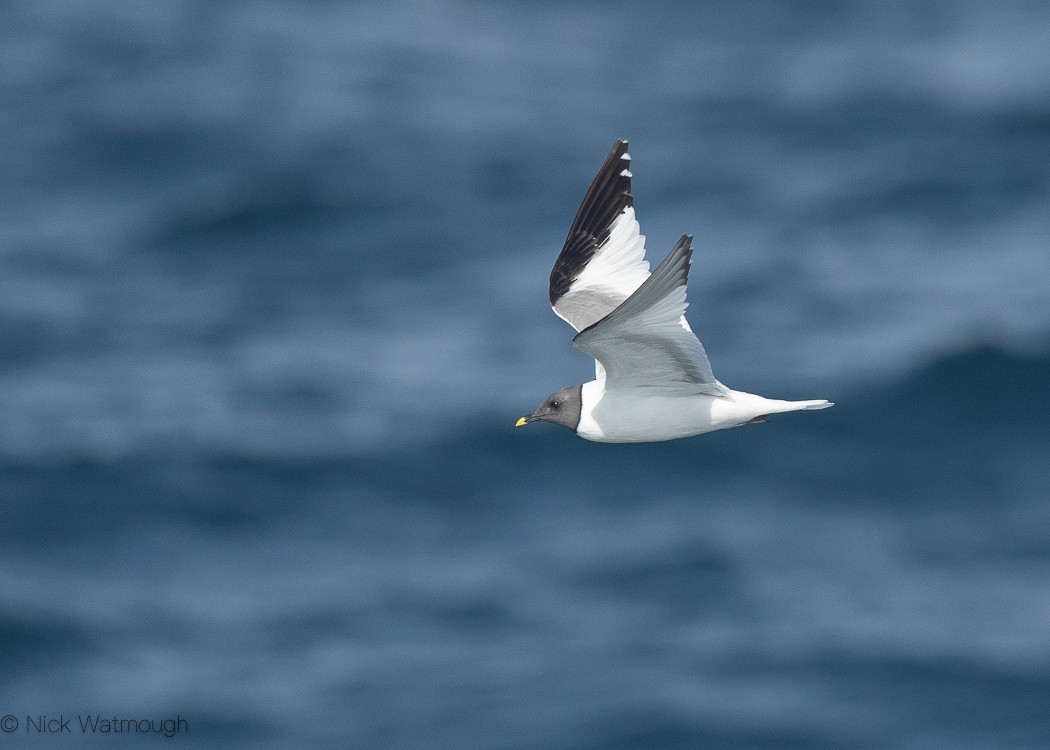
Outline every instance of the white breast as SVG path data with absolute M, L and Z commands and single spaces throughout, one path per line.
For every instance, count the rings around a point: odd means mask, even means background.
M 581 417 L 577 432 L 581 437 L 598 442 L 644 442 L 668 440 L 697 434 L 730 425 L 723 423 L 712 403 L 718 399 L 707 395 L 687 396 L 654 395 L 651 390 L 644 388 L 619 389 L 605 392 L 603 381 L 592 381 L 583 385 Z
M 695 395 L 669 395 L 660 389 L 634 388 L 606 390 L 603 381 L 592 381 L 582 385 L 582 409 L 577 434 L 589 440 L 600 442 L 649 442 L 675 439 L 745 424 L 758 416 L 810 408 L 822 408 L 827 402 L 794 402 L 769 399 L 753 394 L 727 389 L 727 396 Z

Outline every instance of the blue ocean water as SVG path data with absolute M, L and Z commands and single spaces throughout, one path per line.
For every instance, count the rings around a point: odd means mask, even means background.
M 1050 166 L 1050 6 L 1041 3 L 915 2 L 490 3 L 293 1 L 136 3 L 7 2 L 0 20 L 0 747 L 84 747 L 492 749 L 825 748 L 1050 748 Z M 630 137 L 636 204 L 651 258 L 659 260 L 682 232 L 696 235 L 689 315 L 721 380 L 735 388 L 786 398 L 829 397 L 836 408 L 662 445 L 594 445 L 548 425 L 512 429 L 551 389 L 590 378 L 591 366 L 546 306 L 546 277 L 586 186 L 615 137 Z M 120 737 L 80 729 L 84 717 L 186 722 L 171 739 L 126 725 Z M 54 717 L 70 721 L 70 732 L 36 730 Z

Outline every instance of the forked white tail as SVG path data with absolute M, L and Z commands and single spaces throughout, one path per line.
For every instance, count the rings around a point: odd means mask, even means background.
M 819 399 L 821 400 L 813 400 L 789 402 L 795 404 L 798 410 L 814 410 L 827 408 L 832 406 L 835 404 L 827 400 Z

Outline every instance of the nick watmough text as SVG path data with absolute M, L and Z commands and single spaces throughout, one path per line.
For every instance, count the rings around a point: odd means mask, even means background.
M 27 714 L 22 717 L 8 714 L 0 718 L 0 729 L 5 735 L 20 731 L 29 734 L 152 734 L 169 738 L 189 732 L 188 720 L 178 715 L 173 718 L 125 718 L 104 716 L 100 714 L 79 714 L 74 716 L 60 715 Z

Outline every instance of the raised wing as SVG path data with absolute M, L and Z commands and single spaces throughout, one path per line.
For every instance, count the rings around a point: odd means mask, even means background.
M 682 318 L 686 307 L 686 286 L 692 251 L 690 235 L 684 235 L 660 265 L 632 295 L 604 318 L 580 332 L 574 339 L 574 346 L 595 358 L 604 368 L 607 388 L 632 387 L 660 388 L 675 391 L 724 395 L 727 391 L 714 377 L 704 348 Z
M 549 298 L 555 313 L 579 331 L 602 319 L 633 293 L 649 275 L 649 264 L 645 259 L 644 236 L 639 233 L 639 226 L 634 214 L 628 142 L 622 139 L 616 141 L 584 197 L 550 277 Z

